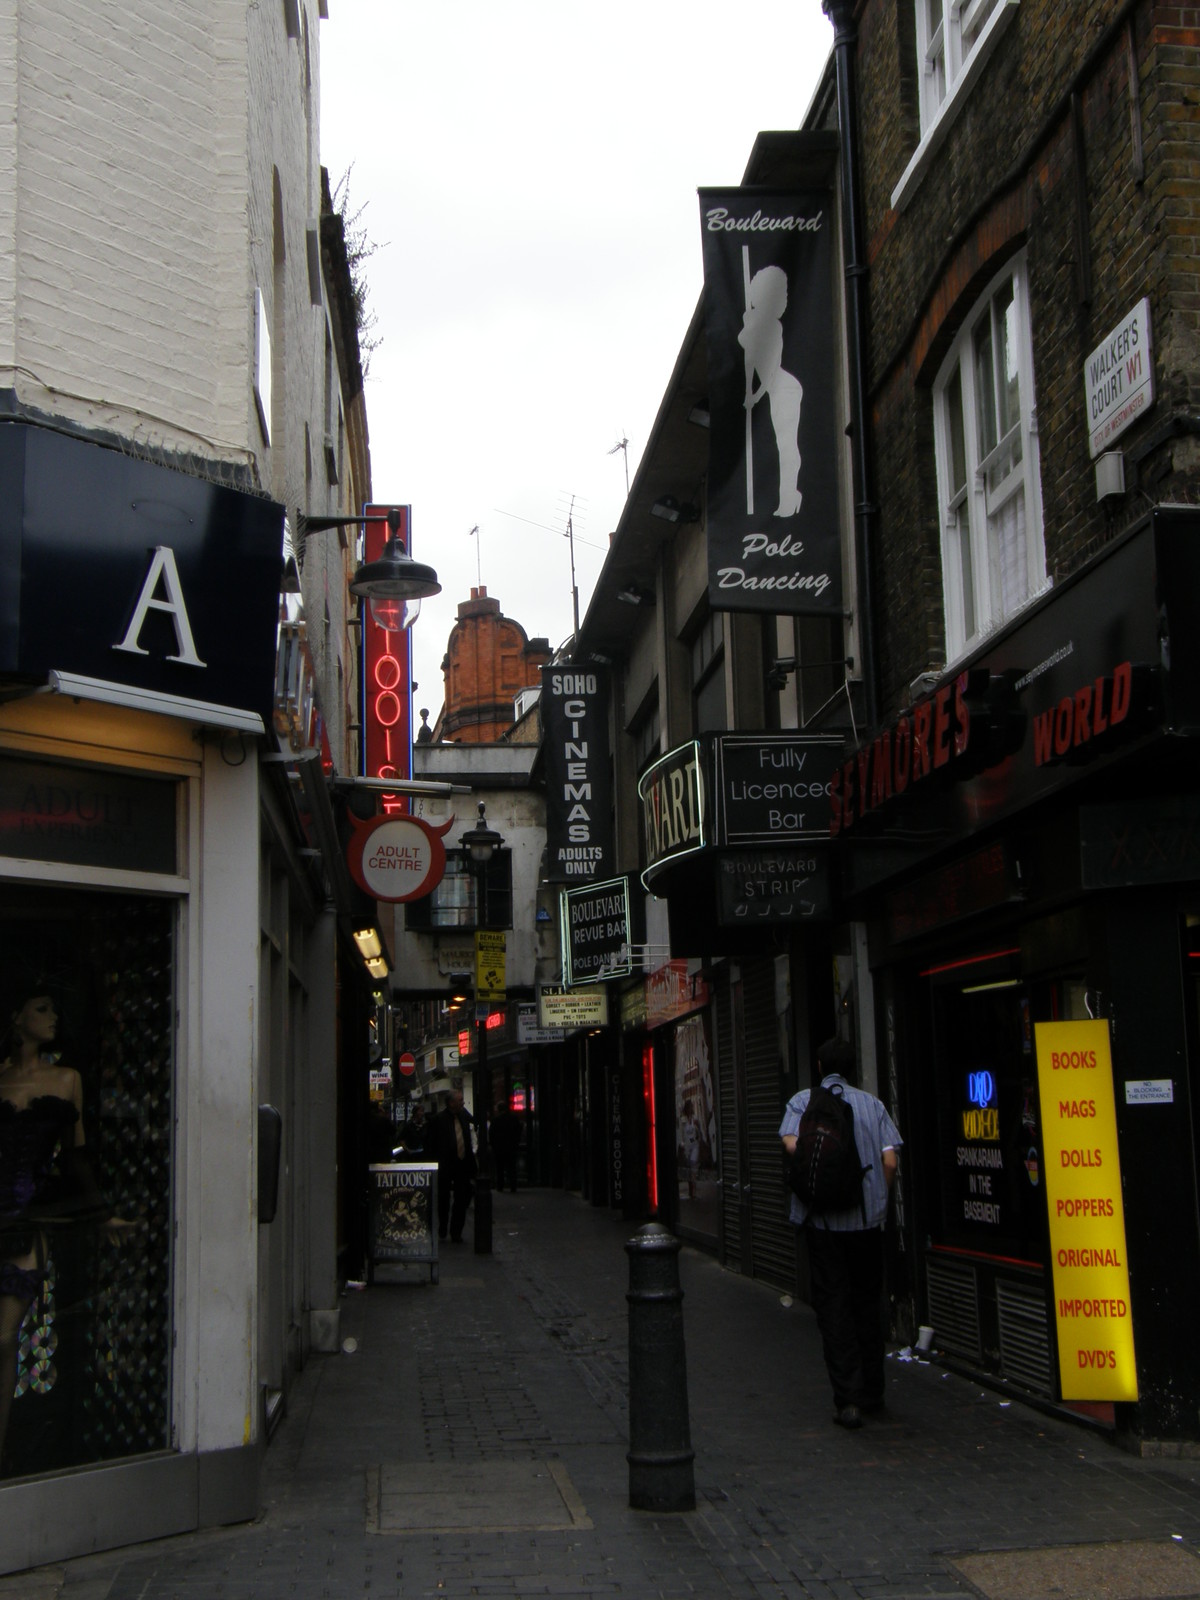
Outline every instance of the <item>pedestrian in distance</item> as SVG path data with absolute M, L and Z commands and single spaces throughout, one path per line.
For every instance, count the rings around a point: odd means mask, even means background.
M 849 1044 L 830 1038 L 816 1053 L 823 1075 L 818 1088 L 801 1090 L 788 1101 L 779 1132 L 789 1159 L 790 1220 L 804 1232 L 809 1252 L 812 1304 L 822 1339 L 823 1353 L 834 1396 L 835 1421 L 845 1428 L 861 1428 L 864 1414 L 881 1411 L 884 1404 L 884 1230 L 890 1187 L 896 1174 L 902 1138 L 886 1108 L 874 1095 L 854 1085 L 855 1061 Z M 852 1130 L 844 1120 L 847 1107 L 852 1115 Z
M 495 1157 L 496 1181 L 497 1189 L 502 1192 L 506 1186 L 515 1194 L 517 1186 L 517 1159 L 522 1131 L 521 1119 L 509 1106 L 502 1102 L 497 1104 L 489 1133 L 489 1141 Z
M 452 1092 L 446 1106 L 430 1121 L 426 1152 L 438 1165 L 438 1207 L 439 1237 L 444 1240 L 448 1231 L 451 1242 L 461 1242 L 466 1215 L 472 1199 L 476 1172 L 476 1158 L 472 1143 L 472 1117 L 465 1111 L 462 1091 L 457 1089 Z
M 379 1102 L 372 1102 L 368 1127 L 368 1158 L 370 1165 L 393 1163 L 396 1143 L 395 1130 L 391 1114 L 386 1105 Z
M 426 1143 L 430 1136 L 430 1126 L 426 1118 L 424 1105 L 418 1100 L 412 1108 L 411 1114 L 400 1130 L 399 1141 L 404 1159 L 418 1160 L 426 1154 Z

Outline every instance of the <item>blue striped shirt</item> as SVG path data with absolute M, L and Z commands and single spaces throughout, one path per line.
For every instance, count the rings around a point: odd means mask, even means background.
M 840 1074 L 830 1073 L 822 1079 L 823 1086 L 840 1086 L 853 1110 L 856 1145 L 862 1165 L 867 1168 L 863 1178 L 863 1196 L 865 1212 L 858 1206 L 846 1210 L 826 1212 L 814 1217 L 814 1223 L 831 1231 L 861 1231 L 865 1228 L 882 1228 L 887 1216 L 888 1189 L 882 1158 L 883 1150 L 900 1148 L 903 1141 L 888 1111 L 873 1094 L 848 1084 Z M 806 1087 L 788 1101 L 779 1131 L 780 1137 L 795 1136 L 812 1091 Z M 802 1225 L 808 1217 L 810 1207 L 791 1193 L 789 1217 L 797 1225 Z

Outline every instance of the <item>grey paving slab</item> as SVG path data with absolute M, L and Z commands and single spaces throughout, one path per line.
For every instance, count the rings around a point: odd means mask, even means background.
M 554 1461 L 505 1460 L 500 1462 L 383 1464 L 367 1470 L 367 1532 L 422 1536 L 434 1532 L 510 1533 L 525 1530 L 547 1532 L 593 1526 L 562 1464 Z
M 1046 1547 L 1034 1550 L 987 1552 L 958 1556 L 952 1563 L 989 1600 L 1163 1600 L 1178 1600 L 1200 1594 L 1200 1560 L 1177 1541 L 1134 1540 L 1123 1544 L 1110 1541 L 1093 1544 Z

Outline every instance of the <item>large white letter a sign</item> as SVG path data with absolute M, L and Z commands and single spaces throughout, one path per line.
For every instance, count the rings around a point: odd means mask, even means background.
M 172 617 L 177 643 L 177 653 L 166 659 L 203 668 L 206 664 L 197 654 L 173 550 L 161 546 L 154 549 L 149 569 L 124 638 L 112 648 L 142 655 L 150 654 L 138 644 L 138 639 L 149 610 L 164 611 Z M 166 598 L 155 597 L 161 581 Z

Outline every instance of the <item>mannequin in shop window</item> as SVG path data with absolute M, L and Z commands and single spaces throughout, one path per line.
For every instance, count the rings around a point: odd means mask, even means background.
M 696 1200 L 701 1151 L 701 1134 L 692 1099 L 688 1098 L 683 1101 L 683 1114 L 680 1126 L 680 1148 L 682 1152 L 689 1200 Z
M 0 1056 L 0 1472 L 16 1377 L 18 1344 L 22 1322 L 43 1289 L 54 1231 L 70 1224 L 91 1223 L 119 1233 L 137 1225 L 114 1216 L 97 1187 L 88 1161 L 82 1113 L 83 1097 L 80 1073 L 60 1064 L 50 1051 L 59 1026 L 55 1005 L 45 985 L 29 984 L 8 1009 L 9 1028 Z

